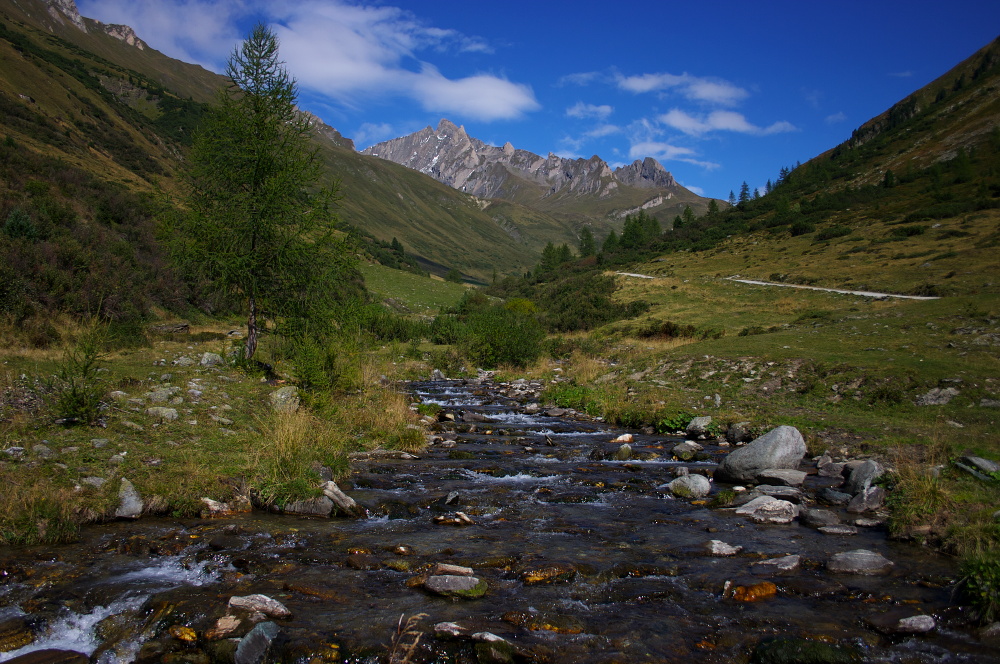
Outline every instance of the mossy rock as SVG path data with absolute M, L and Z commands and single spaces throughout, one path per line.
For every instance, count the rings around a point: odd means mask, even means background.
M 860 653 L 854 647 L 799 638 L 788 638 L 777 637 L 762 640 L 755 648 L 751 661 L 755 664 L 853 664 L 861 661 Z

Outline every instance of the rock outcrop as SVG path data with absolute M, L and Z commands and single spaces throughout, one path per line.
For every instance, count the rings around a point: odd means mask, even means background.
M 445 184 L 480 198 L 516 199 L 520 189 L 533 186 L 542 190 L 545 197 L 566 194 L 592 195 L 600 199 L 609 198 L 622 185 L 635 188 L 660 190 L 659 204 L 683 189 L 656 159 L 648 157 L 612 171 L 606 162 L 596 155 L 586 159 L 567 159 L 551 153 L 546 157 L 516 148 L 508 142 L 502 147 L 492 146 L 467 134 L 466 129 L 442 118 L 436 129 L 429 126 L 413 134 L 383 142 L 365 149 L 362 153 L 395 162 L 426 174 Z

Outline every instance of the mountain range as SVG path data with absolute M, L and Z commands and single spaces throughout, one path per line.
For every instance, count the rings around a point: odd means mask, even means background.
M 357 152 L 352 140 L 312 115 L 318 150 L 341 189 L 340 220 L 385 243 L 396 238 L 423 269 L 441 274 L 457 268 L 468 280 L 484 282 L 496 274 L 517 274 L 533 267 L 546 243 L 576 245 L 582 226 L 588 226 L 598 238 L 621 226 L 627 213 L 643 209 L 661 217 L 665 225 L 689 204 L 696 213 L 706 209 L 708 201 L 682 188 L 652 159 L 612 171 L 602 159 L 566 160 L 550 154 L 546 159 L 511 147 L 491 148 L 444 120 L 437 135 L 448 135 L 432 173 L 424 163 L 397 165 L 388 153 Z M 7 111 L 0 127 L 14 138 L 107 180 L 119 181 L 139 190 L 178 193 L 177 179 L 191 135 L 201 115 L 226 79 L 199 66 L 174 60 L 152 48 L 128 26 L 106 24 L 81 16 L 73 0 L 0 0 L 2 70 L 0 88 Z M 30 118 L 31 132 L 11 120 L 22 115 Z M 42 125 L 50 130 L 44 135 L 32 136 Z M 414 140 L 413 136 L 397 139 L 396 146 Z

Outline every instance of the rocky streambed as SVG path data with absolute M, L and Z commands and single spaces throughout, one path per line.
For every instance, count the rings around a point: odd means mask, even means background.
M 886 539 L 875 463 L 829 457 L 776 462 L 798 444 L 790 427 L 768 434 L 783 441 L 771 452 L 761 453 L 757 442 L 738 447 L 697 432 L 671 437 L 621 429 L 536 403 L 538 384 L 436 381 L 412 385 L 415 401 L 440 405 L 430 446 L 421 454 L 375 453 L 357 456 L 351 480 L 339 486 L 367 511 L 362 518 L 306 518 L 256 512 L 209 520 L 144 519 L 89 528 L 78 545 L 0 550 L 0 661 L 35 662 L 582 662 L 1000 662 L 997 638 L 977 632 L 951 600 L 955 562 L 915 545 Z

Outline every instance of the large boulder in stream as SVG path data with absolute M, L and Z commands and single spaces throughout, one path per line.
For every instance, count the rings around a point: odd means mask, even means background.
M 744 446 L 729 453 L 718 466 L 714 476 L 717 481 L 736 483 L 751 482 L 763 471 L 774 469 L 796 469 L 807 451 L 804 439 L 796 427 L 784 425 L 774 429 Z

